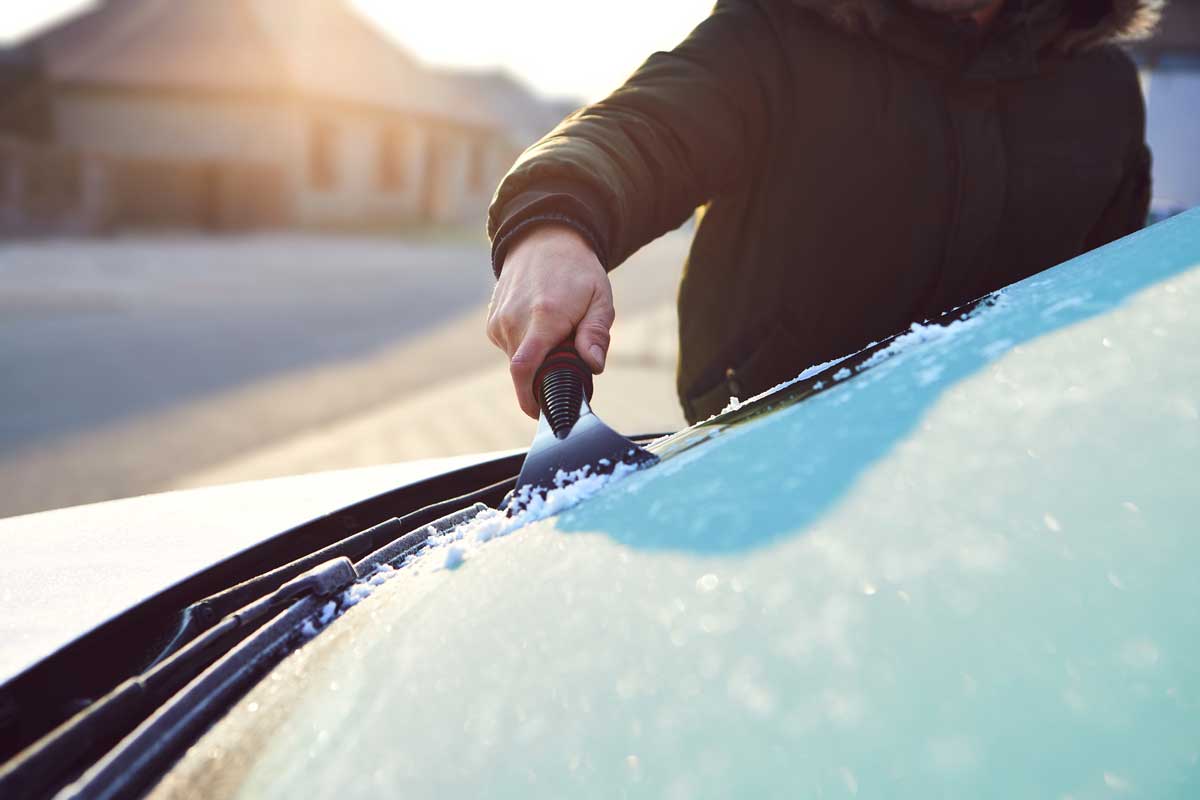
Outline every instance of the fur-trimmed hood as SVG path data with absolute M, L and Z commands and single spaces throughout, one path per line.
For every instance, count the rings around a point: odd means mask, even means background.
M 1045 45 L 1061 52 L 1080 51 L 1106 42 L 1135 40 L 1150 35 L 1157 23 L 1165 0 L 1007 0 L 1011 4 L 1022 6 L 1018 13 L 1037 14 L 1042 3 L 1053 3 L 1061 7 L 1053 30 L 1045 41 Z M 798 4 L 821 15 L 839 27 L 854 33 L 871 33 L 878 30 L 905 5 L 905 0 L 792 0 Z

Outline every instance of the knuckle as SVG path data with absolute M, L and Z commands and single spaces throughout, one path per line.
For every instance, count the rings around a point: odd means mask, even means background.
M 515 376 L 522 375 L 530 371 L 534 365 L 536 358 L 532 353 L 527 350 L 518 349 L 510 358 L 510 372 Z
M 590 323 L 581 326 L 580 331 L 588 340 L 606 346 L 610 340 L 611 336 L 609 329 L 602 324 L 594 323 Z
M 559 312 L 559 304 L 548 298 L 543 297 L 535 300 L 530 304 L 529 310 L 531 316 L 536 316 L 541 317 L 557 315 Z

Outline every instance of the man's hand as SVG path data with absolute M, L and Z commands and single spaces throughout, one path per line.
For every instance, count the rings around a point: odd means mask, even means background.
M 610 339 L 610 331 L 615 315 L 609 278 L 587 241 L 568 225 L 545 224 L 535 227 L 520 237 L 508 251 L 489 308 L 487 331 L 490 340 L 510 357 L 510 371 L 519 404 L 526 414 L 536 419 L 540 413 L 531 388 L 533 376 L 549 351 L 572 335 L 576 350 L 596 374 L 602 372 Z

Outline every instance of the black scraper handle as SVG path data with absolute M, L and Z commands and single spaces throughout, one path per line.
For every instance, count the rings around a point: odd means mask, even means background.
M 591 400 L 593 389 L 592 372 L 571 344 L 563 343 L 552 349 L 534 375 L 533 392 L 538 401 L 541 411 L 558 439 L 565 438 L 578 420 L 583 399 Z

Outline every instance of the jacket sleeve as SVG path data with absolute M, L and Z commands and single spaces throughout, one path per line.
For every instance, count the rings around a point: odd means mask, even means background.
M 1146 224 L 1151 200 L 1151 152 L 1144 143 L 1139 143 L 1125 168 L 1125 173 L 1113 197 L 1088 236 L 1084 246 L 1085 252 L 1096 248 L 1141 229 Z
M 573 226 L 591 241 L 606 270 L 615 267 L 644 244 L 681 224 L 693 210 L 738 180 L 764 152 L 767 127 L 769 87 L 782 81 L 782 52 L 764 9 L 754 0 L 721 0 L 710 15 L 674 51 L 654 53 L 613 95 L 570 116 L 554 130 L 524 152 L 500 184 L 489 210 L 488 233 L 492 241 L 493 268 L 498 276 L 507 244 L 520 229 L 553 220 Z
M 1141 229 L 1146 223 L 1151 200 L 1151 153 L 1146 143 L 1146 107 L 1136 67 L 1127 54 L 1114 49 L 1122 70 L 1122 80 L 1129 106 L 1127 119 L 1131 121 L 1129 141 L 1122 179 L 1102 214 L 1089 233 L 1084 244 L 1084 250 L 1089 251 Z

